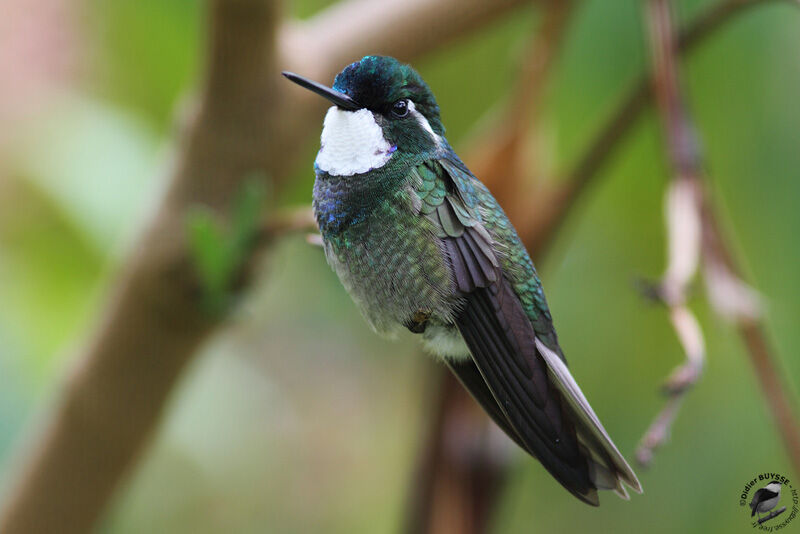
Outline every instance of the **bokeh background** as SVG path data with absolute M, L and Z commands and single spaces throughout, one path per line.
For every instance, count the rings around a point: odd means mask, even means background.
M 429 364 L 422 360 L 410 335 L 395 341 L 381 340 L 369 330 L 317 249 L 298 236 L 282 240 L 256 285 L 224 329 L 210 340 L 183 378 L 152 445 L 123 485 L 100 527 L 101 533 L 310 532 L 395 532 L 402 523 L 406 493 L 430 407 Z M 0 485 L 11 473 L 75 355 L 98 316 L 110 285 L 138 229 L 158 198 L 171 151 L 176 111 L 195 85 L 204 47 L 204 3 L 184 0 L 4 0 L 0 5 Z M 778 3 L 751 10 L 714 36 L 684 62 L 685 88 L 702 137 L 713 193 L 748 278 L 764 296 L 769 335 L 791 384 L 800 376 L 800 110 L 800 10 Z M 662 380 L 683 356 L 663 308 L 644 302 L 632 285 L 637 276 L 660 276 L 665 262 L 662 199 L 668 174 L 660 128 L 651 110 L 576 209 L 539 269 L 572 371 L 620 448 L 628 457 L 663 400 L 657 391 Z M 743 532 L 750 528 L 737 502 L 741 486 L 759 471 L 792 473 L 735 330 L 710 312 L 699 286 L 692 303 L 707 336 L 708 366 L 701 382 L 687 398 L 669 444 L 659 452 L 651 469 L 639 473 L 646 492 L 626 503 L 606 494 L 600 509 L 583 506 L 558 486 L 537 463 L 517 453 L 493 521 L 493 532 Z M 562 169 L 575 158 L 648 63 L 648 45 L 640 2 L 593 0 L 579 6 L 547 92 L 542 138 L 545 169 Z M 504 102 L 538 13 L 525 7 L 415 64 L 438 97 L 451 144 L 464 147 L 487 112 Z M 312 142 L 282 205 L 310 203 L 315 146 Z M 288 14 L 304 19 L 329 2 L 299 0 L 285 3 Z M 688 20 L 709 1 L 677 1 L 679 20 Z

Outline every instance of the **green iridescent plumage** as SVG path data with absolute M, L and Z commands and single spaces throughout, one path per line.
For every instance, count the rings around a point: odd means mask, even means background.
M 609 437 L 567 369 L 539 277 L 514 228 L 488 189 L 467 168 L 446 141 L 435 97 L 415 71 L 390 57 L 368 56 L 342 70 L 331 89 L 286 72 L 288 78 L 334 102 L 326 117 L 317 161 L 313 205 L 329 262 L 369 323 L 380 333 L 391 334 L 404 328 L 421 335 L 426 349 L 442 358 L 497 423 L 520 447 L 537 458 L 564 487 L 585 502 L 598 505 L 597 489 L 611 489 L 627 499 L 624 483 L 641 492 L 639 482 Z

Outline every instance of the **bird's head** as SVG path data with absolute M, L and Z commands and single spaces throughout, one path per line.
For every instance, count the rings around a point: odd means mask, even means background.
M 768 484 L 765 488 L 770 491 L 776 493 L 780 493 L 781 487 L 781 483 L 773 481 Z
M 324 97 L 333 103 L 326 116 L 322 137 L 322 147 L 317 162 L 321 168 L 344 174 L 362 173 L 385 164 L 394 153 L 417 154 L 434 151 L 441 146 L 444 131 L 435 97 L 427 85 L 413 68 L 393 58 L 384 56 L 367 56 L 345 67 L 336 77 L 332 89 L 292 73 L 282 73 L 290 80 Z

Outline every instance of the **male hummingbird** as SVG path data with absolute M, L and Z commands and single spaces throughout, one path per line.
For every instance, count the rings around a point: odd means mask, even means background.
M 420 335 L 424 346 L 443 360 L 496 423 L 524 450 L 538 459 L 557 481 L 582 501 L 598 506 L 597 489 L 609 489 L 628 499 L 623 483 L 641 493 L 640 482 L 609 436 L 567 368 L 538 275 L 515 230 L 492 194 L 469 170 L 447 142 L 435 96 L 415 70 L 391 57 L 367 56 L 341 70 L 331 88 L 286 71 L 286 78 L 332 102 L 325 118 L 315 169 L 313 207 L 328 261 L 370 325 L 377 333 L 392 334 L 404 328 Z

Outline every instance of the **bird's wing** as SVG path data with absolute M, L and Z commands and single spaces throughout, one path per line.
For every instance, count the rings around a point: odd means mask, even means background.
M 447 360 L 447 365 L 461 383 L 484 409 L 494 422 L 521 448 L 527 451 L 526 445 L 515 429 L 511 425 L 495 400 L 493 394 L 488 388 L 480 371 L 473 360 L 469 359 L 462 360 Z
M 627 498 L 621 480 L 640 492 L 641 488 L 631 469 L 616 449 L 561 359 L 560 353 L 547 347 L 558 342 L 553 338 L 544 343 L 534 327 L 530 314 L 526 312 L 512 283 L 505 274 L 491 235 L 484 225 L 480 206 L 481 185 L 469 175 L 460 175 L 450 162 L 432 161 L 420 166 L 413 173 L 412 180 L 419 199 L 419 213 L 431 220 L 448 258 L 457 291 L 465 301 L 455 323 L 470 350 L 474 363 L 451 363 L 451 368 L 502 429 L 523 448 L 538 459 L 559 482 L 580 499 L 594 505 L 599 504 L 596 488 L 612 489 Z
M 762 500 L 766 500 L 768 497 L 765 495 L 767 491 L 765 487 L 757 490 L 754 494 L 752 499 L 749 505 L 751 509 L 751 517 L 755 516 L 757 506 Z
M 760 503 L 768 500 L 777 496 L 779 494 L 765 487 L 759 489 L 755 492 L 751 501 L 750 506 L 754 514 L 756 508 Z

